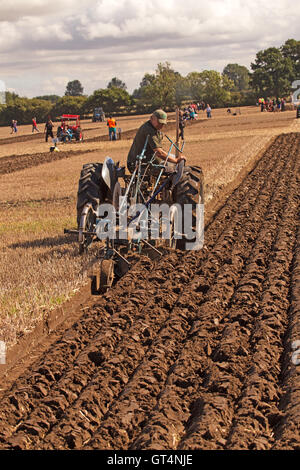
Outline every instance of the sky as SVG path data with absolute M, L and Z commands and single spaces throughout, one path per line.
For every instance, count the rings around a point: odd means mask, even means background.
M 63 95 L 68 81 L 79 79 L 84 88 L 84 94 L 90 94 L 96 89 L 105 88 L 113 76 L 125 82 L 130 93 L 138 87 L 145 73 L 154 73 L 158 63 L 169 61 L 173 69 L 185 76 L 190 72 L 211 69 L 221 72 L 228 63 L 238 63 L 249 68 L 259 50 L 274 46 L 279 47 L 289 38 L 300 40 L 300 2 L 287 0 L 97 0 L 0 0 L 0 83 L 4 82 L 6 90 L 14 91 L 20 95 L 30 97 L 48 94 Z

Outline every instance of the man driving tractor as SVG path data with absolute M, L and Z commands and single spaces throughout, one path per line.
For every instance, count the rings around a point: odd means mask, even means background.
M 147 136 L 149 136 L 145 154 L 145 163 L 148 163 L 155 154 L 155 164 L 160 164 L 162 159 L 164 162 L 167 158 L 168 163 L 177 164 L 182 160 L 186 161 L 186 157 L 182 154 L 177 157 L 164 151 L 162 147 L 163 133 L 160 131 L 167 122 L 167 113 L 161 109 L 154 111 L 149 120 L 142 125 L 138 130 L 128 154 L 127 161 L 127 168 L 132 173 L 136 166 L 136 157 L 141 154 L 144 147 Z

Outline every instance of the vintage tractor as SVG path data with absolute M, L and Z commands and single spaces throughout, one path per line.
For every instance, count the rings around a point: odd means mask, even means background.
M 132 174 L 125 174 L 125 167 L 121 167 L 108 157 L 101 163 L 90 163 L 83 165 L 78 185 L 77 212 L 78 230 L 65 229 L 65 233 L 77 233 L 80 253 L 84 253 L 94 241 L 102 240 L 102 251 L 92 278 L 91 288 L 92 294 L 100 294 L 112 285 L 115 276 L 120 277 L 130 268 L 129 254 L 134 252 L 139 254 L 145 249 L 152 251 L 161 257 L 164 248 L 179 249 L 201 249 L 203 242 L 203 176 L 201 168 L 197 166 L 184 166 L 184 160 L 176 165 L 168 165 L 167 160 L 158 165 L 154 163 L 154 157 L 146 164 L 144 156 L 147 144 L 148 136 L 143 151 L 136 157 L 136 167 Z M 171 143 L 168 156 L 175 145 L 177 152 L 183 151 L 167 137 Z M 190 214 L 184 209 L 190 209 Z
M 83 134 L 81 129 L 80 120 L 80 115 L 63 114 L 61 117 L 61 127 L 64 133 L 69 128 L 72 132 L 72 138 L 76 140 L 77 141 L 83 141 Z
M 101 107 L 94 108 L 92 122 L 104 122 L 105 120 L 105 114 L 102 107 Z

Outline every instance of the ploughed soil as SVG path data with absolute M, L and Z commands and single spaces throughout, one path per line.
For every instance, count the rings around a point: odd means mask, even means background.
M 227 198 L 206 227 L 204 248 L 200 251 L 174 252 L 168 250 L 160 260 L 152 260 L 144 255 L 121 280 L 104 295 L 88 302 L 75 323 L 50 338 L 48 348 L 31 356 L 18 377 L 1 385 L 0 449 L 177 449 L 184 450 L 207 449 L 300 449 L 300 359 L 295 342 L 300 340 L 300 255 L 299 200 L 300 135 L 295 133 L 278 136 L 236 190 Z

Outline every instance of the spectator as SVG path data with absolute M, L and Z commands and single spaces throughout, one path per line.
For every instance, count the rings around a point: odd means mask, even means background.
M 261 108 L 261 112 L 265 111 L 264 110 L 265 105 L 263 100 L 261 100 L 260 104 Z
M 45 139 L 46 142 L 48 142 L 48 138 L 49 136 L 53 138 L 53 123 L 50 117 L 49 117 L 45 125 L 44 133 L 45 132 L 46 132 Z
M 184 112 L 183 115 L 185 120 L 187 120 L 191 117 L 190 116 L 189 112 L 187 108 L 184 108 Z
M 184 113 L 181 111 L 179 111 L 179 131 L 180 129 L 179 138 L 182 138 L 180 139 L 184 140 L 184 126 L 185 128 Z
M 68 140 L 70 143 L 73 137 L 73 133 L 71 129 L 69 128 L 68 128 L 65 134 L 64 141 L 65 142 L 68 138 Z
M 12 135 L 15 131 L 14 126 L 14 120 L 12 120 L 11 123 L 10 128 L 11 126 L 11 133 Z
M 280 111 L 281 109 L 281 99 L 279 98 L 278 97 L 276 101 L 277 111 Z
M 57 138 L 60 139 L 61 139 L 63 133 L 63 129 L 62 126 L 59 126 L 57 129 Z
M 107 125 L 109 129 L 109 140 L 117 140 L 116 129 L 116 124 L 117 124 L 115 119 L 110 116 L 107 121 Z
M 282 98 L 281 103 L 281 111 L 284 112 L 285 110 L 285 105 L 286 103 L 285 98 Z
M 212 109 L 211 108 L 209 104 L 208 103 L 206 108 L 207 118 L 211 118 L 212 117 L 211 114 Z
M 18 130 L 17 125 L 17 120 L 14 120 L 13 123 L 14 132 L 17 133 Z
M 36 118 L 35 116 L 32 120 L 32 133 L 36 130 L 38 132 L 40 132 L 37 127 Z

